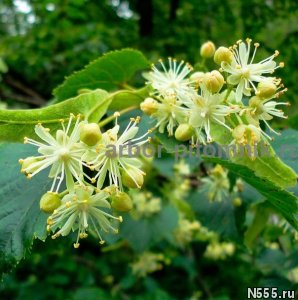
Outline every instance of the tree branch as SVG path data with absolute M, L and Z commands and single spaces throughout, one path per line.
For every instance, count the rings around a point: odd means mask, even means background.
M 46 100 L 39 94 L 38 93 L 14 78 L 10 75 L 6 75 L 5 78 L 5 82 L 12 87 L 29 96 L 30 97 L 14 94 L 12 94 L 12 98 L 16 100 L 41 106 L 46 104 Z

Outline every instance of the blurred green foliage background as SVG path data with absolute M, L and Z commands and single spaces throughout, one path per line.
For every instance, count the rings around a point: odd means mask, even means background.
M 154 62 L 161 57 L 173 56 L 195 63 L 199 58 L 199 46 L 208 39 L 219 45 L 229 46 L 239 39 L 249 37 L 261 44 L 259 57 L 273 53 L 276 48 L 281 52 L 280 58 L 287 66 L 277 72 L 289 89 L 284 98 L 295 106 L 287 112 L 295 115 L 298 90 L 298 2 L 294 0 L 134 0 L 127 1 L 117 0 L 2 0 L 0 4 L 0 73 L 2 73 L 0 85 L 0 106 L 17 107 L 38 107 L 46 104 L 52 97 L 52 91 L 65 77 L 107 51 L 127 47 L 140 49 Z M 246 286 L 269 285 L 292 289 L 297 288 L 298 274 L 292 270 L 297 267 L 297 245 L 292 245 L 292 238 L 283 234 L 280 226 L 272 221 L 265 231 L 261 244 L 252 252 L 239 245 L 236 254 L 228 259 L 208 260 L 203 256 L 208 243 L 202 237 L 191 247 L 174 247 L 162 238 L 147 247 L 165 255 L 160 259 L 164 267 L 160 271 L 158 265 L 153 274 L 143 278 L 132 273 L 131 264 L 146 247 L 142 249 L 120 242 L 118 250 L 103 253 L 94 241 L 86 241 L 78 251 L 72 251 L 70 239 L 57 241 L 37 242 L 32 255 L 10 274 L 5 276 L 0 286 L 0 299 L 150 299 L 215 299 L 219 300 L 234 299 L 246 299 Z M 235 229 L 245 213 L 245 208 L 229 208 L 227 213 L 237 217 L 235 223 L 219 224 L 211 229 L 220 232 L 227 227 L 228 234 L 222 234 L 226 239 L 242 243 L 243 229 L 238 227 L 236 236 L 230 234 L 231 226 Z M 151 180 L 164 182 L 163 195 L 173 188 L 171 179 L 173 175 L 172 162 L 165 160 L 155 166 L 158 170 Z M 139 237 L 134 238 L 133 223 L 123 236 L 138 245 L 145 237 L 139 232 Z M 259 200 L 259 196 L 248 190 L 242 201 L 250 202 Z M 197 216 L 203 213 L 193 208 Z M 215 210 L 209 210 L 210 218 Z M 160 221 L 159 226 L 165 225 Z
M 200 45 L 207 40 L 213 40 L 215 44 L 229 46 L 239 39 L 249 37 L 261 43 L 260 56 L 273 53 L 276 48 L 281 51 L 280 59 L 285 61 L 286 67 L 279 72 L 289 90 L 287 97 L 292 103 L 296 101 L 298 74 L 296 67 L 298 63 L 298 28 L 298 3 L 294 0 L 229 0 L 225 1 L 215 0 L 132 0 L 128 1 L 110 0 L 93 1 L 89 0 L 2 0 L 0 6 L 0 55 L 8 66 L 9 70 L 2 83 L 0 97 L 5 100 L 10 99 L 13 106 L 16 101 L 38 105 L 42 104 L 51 97 L 51 90 L 61 82 L 65 76 L 80 68 L 106 51 L 128 47 L 140 49 L 154 62 L 160 57 L 174 56 L 194 63 L 198 58 Z

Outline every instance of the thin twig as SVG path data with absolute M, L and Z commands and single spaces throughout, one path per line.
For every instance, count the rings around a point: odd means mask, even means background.
M 5 82 L 11 86 L 15 88 L 25 94 L 33 98 L 34 99 L 34 103 L 39 105 L 40 106 L 41 106 L 47 103 L 46 102 L 44 98 L 38 93 L 32 89 L 27 86 L 23 83 L 17 80 L 9 75 L 5 76 Z M 27 100 L 26 102 L 29 103 Z M 23 98 L 26 99 L 28 98 Z M 26 101 L 22 101 L 24 102 Z

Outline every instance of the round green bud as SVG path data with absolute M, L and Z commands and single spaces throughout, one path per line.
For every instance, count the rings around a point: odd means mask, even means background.
M 47 213 L 51 213 L 61 205 L 61 199 L 57 193 L 51 192 L 46 192 L 42 197 L 40 201 L 40 208 L 43 212 Z
M 128 171 L 123 172 L 122 175 L 122 181 L 125 186 L 131 188 L 141 188 L 144 182 L 144 179 L 143 172 L 137 169 L 131 168 L 130 168 L 126 170 Z
M 90 123 L 88 124 L 81 124 L 80 129 L 80 140 L 89 146 L 93 146 L 97 144 L 100 140 L 102 136 L 99 126 L 97 123 Z
M 208 41 L 206 42 L 202 45 L 200 49 L 200 53 L 203 58 L 211 58 L 214 54 L 216 49 L 214 43 L 210 41 Z
M 225 47 L 219 47 L 215 52 L 214 56 L 214 60 L 216 64 L 221 65 L 222 62 L 226 62 L 229 63 L 231 62 L 233 57 L 233 53 L 227 48 Z
M 179 141 L 183 141 L 181 142 L 187 141 L 191 138 L 193 134 L 193 130 L 192 126 L 186 123 L 183 123 L 178 126 L 175 132 L 175 138 Z
M 269 99 L 273 97 L 276 93 L 277 89 L 277 87 L 273 82 L 269 81 L 259 82 L 257 89 L 257 93 L 258 97 L 265 99 Z
M 242 201 L 240 197 L 237 197 L 233 199 L 233 205 L 236 207 L 238 207 L 242 205 Z
M 158 107 L 158 102 L 152 98 L 146 98 L 140 105 L 141 110 L 146 114 L 149 115 L 151 115 L 157 111 Z
M 210 92 L 214 93 L 218 93 L 221 89 L 224 83 L 224 78 L 219 71 L 215 70 L 212 71 L 205 74 L 203 82 L 206 87 Z
M 111 203 L 111 207 L 115 210 L 121 212 L 127 212 L 131 210 L 133 206 L 132 200 L 128 194 L 124 192 L 117 192 L 117 193 L 111 196 L 112 201 Z

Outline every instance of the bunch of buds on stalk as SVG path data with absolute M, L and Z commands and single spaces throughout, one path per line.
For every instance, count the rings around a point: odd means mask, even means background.
M 152 90 L 151 96 L 141 103 L 140 108 L 155 121 L 155 127 L 162 133 L 166 131 L 169 136 L 174 136 L 178 140 L 183 142 L 188 141 L 195 145 L 199 143 L 206 144 L 217 140 L 217 132 L 222 131 L 228 132 L 233 143 L 240 144 L 272 140 L 271 136 L 262 129 L 260 125 L 264 123 L 271 133 L 279 134 L 268 123 L 274 118 L 287 118 L 279 107 L 289 105 L 289 102 L 279 102 L 278 100 L 287 89 L 281 84 L 281 79 L 272 75 L 279 68 L 284 67 L 284 63 L 275 61 L 279 54 L 277 50 L 267 58 L 256 62 L 256 54 L 260 43 L 252 43 L 251 38 L 244 41 L 240 40 L 230 47 L 220 47 L 216 49 L 215 45 L 209 41 L 202 45 L 200 53 L 204 61 L 213 58 L 215 63 L 219 66 L 218 70 L 211 70 L 207 73 L 205 68 L 193 70 L 191 66 L 183 61 L 179 62 L 172 58 L 168 59 L 167 63 L 161 60 L 158 65 L 153 65 L 151 71 L 144 76 Z

